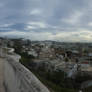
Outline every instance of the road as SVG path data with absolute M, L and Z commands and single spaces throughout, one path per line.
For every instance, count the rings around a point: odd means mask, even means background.
M 4 81 L 4 66 L 3 68 L 4 61 L 1 57 L 0 60 L 0 92 L 5 92 L 3 81 Z

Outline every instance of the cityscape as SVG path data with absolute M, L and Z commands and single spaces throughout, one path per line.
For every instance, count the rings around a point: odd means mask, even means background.
M 22 38 L 17 39 L 1 38 L 0 39 L 0 56 L 3 58 L 7 58 L 5 59 L 9 62 L 10 60 L 10 65 L 13 61 L 16 62 L 17 62 L 23 65 L 24 66 L 31 72 L 47 87 L 50 92 L 72 92 L 91 92 L 92 84 L 92 43 L 69 43 L 52 41 L 48 40 L 44 41 L 36 41 L 26 40 Z M 9 76 L 12 77 L 11 74 L 12 76 L 11 72 Z M 16 64 L 13 66 L 12 66 L 13 68 Z M 20 76 L 21 72 L 18 76 Z M 6 74 L 4 75 L 8 76 Z M 26 81 L 22 82 L 25 83 L 25 82 Z M 28 91 L 31 92 L 31 91 L 32 90 Z M 22 78 L 21 80 L 23 81 Z M 22 86 L 21 82 L 20 83 Z M 4 71 L 6 72 L 6 70 Z M 10 85 L 9 83 L 8 85 Z M 21 88 L 20 90 L 22 90 Z M 22 91 L 24 92 L 24 90 Z M 42 90 L 41 92 L 43 92 Z M 48 92 L 47 90 L 46 92 Z M 5 64 L 4 65 L 5 67 Z
M 0 92 L 92 92 L 92 0 L 0 0 Z

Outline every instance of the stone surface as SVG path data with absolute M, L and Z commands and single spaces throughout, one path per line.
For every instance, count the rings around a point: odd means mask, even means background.
M 0 59 L 0 92 L 5 92 L 4 86 L 3 81 L 4 83 L 4 69 L 3 65 L 4 61 L 1 57 Z
M 4 70 L 5 68 L 4 77 L 5 85 L 7 89 L 8 92 L 49 92 L 48 88 L 47 88 L 37 79 L 35 75 L 26 68 L 21 64 L 20 63 L 15 61 L 16 60 L 8 56 L 7 60 L 6 61 L 5 63 L 4 61 Z

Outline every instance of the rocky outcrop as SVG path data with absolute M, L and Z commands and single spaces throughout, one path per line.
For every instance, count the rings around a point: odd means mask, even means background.
M 15 61 L 15 59 L 13 59 L 13 56 L 8 56 L 6 61 L 4 63 L 4 71 L 5 69 L 4 75 L 5 77 L 4 78 L 5 80 L 4 81 L 6 88 L 8 91 L 9 92 L 51 92 L 47 89 L 49 88 L 47 88 L 37 79 L 35 75 L 22 65 L 18 62 Z

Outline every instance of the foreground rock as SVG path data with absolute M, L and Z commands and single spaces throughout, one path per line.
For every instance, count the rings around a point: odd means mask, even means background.
M 48 90 L 49 89 L 45 87 L 35 76 L 35 75 L 22 65 L 18 62 L 15 61 L 12 57 L 8 56 L 6 62 L 4 62 L 4 66 L 5 70 L 4 75 L 5 75 L 4 79 L 6 80 L 4 80 L 7 91 L 8 92 L 51 92 Z

